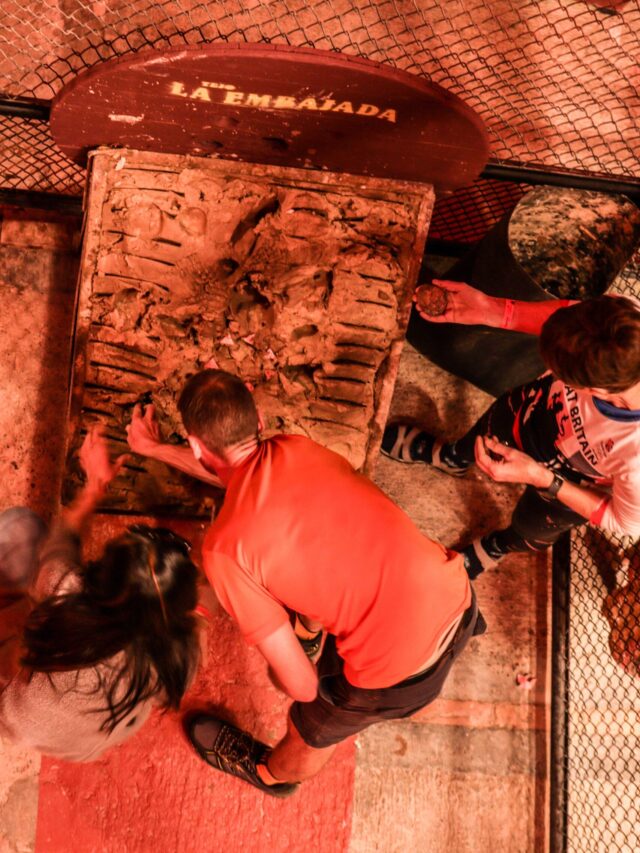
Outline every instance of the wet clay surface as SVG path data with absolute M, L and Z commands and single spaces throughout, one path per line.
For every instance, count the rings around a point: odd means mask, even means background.
M 514 257 L 539 286 L 548 293 L 559 298 L 584 299 L 603 294 L 633 254 L 640 240 L 640 210 L 627 196 L 556 187 L 539 187 L 530 191 L 517 203 L 509 222 L 509 245 Z
M 302 433 L 346 456 L 359 469 L 376 455 L 393 383 L 433 197 L 429 187 L 261 166 L 250 166 L 136 152 L 103 152 L 93 157 L 91 197 L 82 271 L 74 382 L 76 420 L 73 450 L 89 422 L 103 421 L 116 449 L 124 449 L 125 429 L 135 402 L 154 402 L 167 439 L 178 443 L 185 441 L 175 401 L 185 380 L 214 357 L 219 367 L 251 383 L 268 432 Z M 172 512 L 201 513 L 213 499 L 158 463 L 134 458 L 110 506 L 130 510 L 164 507 Z

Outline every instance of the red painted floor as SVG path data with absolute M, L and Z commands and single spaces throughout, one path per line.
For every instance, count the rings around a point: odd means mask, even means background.
M 265 796 L 248 785 L 209 768 L 192 750 L 181 729 L 182 713 L 156 714 L 135 738 L 90 764 L 75 764 L 43 758 L 40 783 L 36 849 L 39 853 L 61 853 L 72 850 L 84 853 L 191 853 L 286 851 L 312 851 L 316 853 L 338 853 L 347 849 L 350 835 L 355 761 L 353 743 L 342 744 L 327 768 L 286 801 Z M 208 631 L 208 651 L 197 680 L 184 702 L 185 709 L 211 708 L 268 742 L 275 742 L 284 732 L 287 701 L 269 682 L 263 660 L 257 651 L 246 646 L 231 620 L 223 613 L 216 614 Z M 119 518 L 101 517 L 94 523 L 91 538 L 99 541 L 119 531 L 125 522 Z M 185 533 L 199 531 L 194 526 L 170 522 L 172 527 Z

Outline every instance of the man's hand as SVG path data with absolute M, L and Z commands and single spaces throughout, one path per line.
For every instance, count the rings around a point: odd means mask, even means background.
M 475 444 L 475 456 L 478 467 L 492 479 L 497 482 L 517 483 L 531 485 L 539 489 L 549 488 L 553 480 L 553 474 L 550 470 L 519 450 L 500 443 L 496 438 L 477 436 Z
M 256 645 L 269 664 L 271 677 L 275 684 L 292 699 L 302 702 L 310 702 L 316 697 L 318 686 L 318 678 L 316 668 L 305 655 L 290 624 L 287 622 Z
M 137 403 L 133 410 L 131 423 L 126 427 L 127 441 L 132 451 L 144 456 L 153 457 L 158 448 L 163 442 L 155 411 L 155 406 L 151 404 L 144 407 Z
M 79 453 L 80 462 L 87 478 L 86 490 L 98 494 L 102 494 L 110 483 L 115 479 L 128 457 L 126 454 L 119 456 L 113 463 L 110 458 L 107 443 L 104 437 L 102 425 L 94 424 L 88 431 Z
M 420 305 L 418 288 L 413 298 L 419 314 L 427 321 L 437 323 L 455 323 L 468 325 L 477 324 L 499 327 L 504 313 L 504 301 L 487 295 L 465 283 L 434 279 L 432 283 L 446 292 L 447 305 L 443 314 L 432 316 L 422 311 Z
M 218 488 L 226 488 L 217 475 L 205 469 L 194 456 L 190 447 L 171 444 L 163 441 L 159 425 L 155 413 L 155 407 L 151 404 L 144 408 L 139 403 L 134 407 L 131 423 L 126 427 L 127 439 L 131 450 L 141 455 L 155 459 Z

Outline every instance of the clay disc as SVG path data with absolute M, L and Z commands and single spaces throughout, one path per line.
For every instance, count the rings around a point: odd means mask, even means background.
M 421 285 L 416 291 L 417 302 L 420 309 L 426 314 L 432 317 L 442 316 L 447 311 L 448 302 L 447 291 L 439 286 L 432 284 Z
M 451 190 L 474 181 L 489 158 L 487 136 L 482 120 L 459 98 L 427 80 L 370 61 L 312 49 L 258 44 L 213 44 L 145 51 L 102 63 L 80 74 L 60 91 L 52 104 L 51 131 L 57 144 L 68 157 L 84 165 L 89 150 L 101 145 L 219 158 L 430 183 L 439 191 Z

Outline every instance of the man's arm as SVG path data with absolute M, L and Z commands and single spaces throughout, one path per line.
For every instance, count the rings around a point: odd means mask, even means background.
M 318 678 L 316 669 L 306 656 L 292 628 L 289 623 L 285 623 L 257 645 L 273 671 L 278 681 L 288 695 L 296 701 L 305 702 L 313 701 L 317 695 L 318 683 Z
M 217 487 L 224 488 L 222 481 L 215 475 L 207 471 L 194 456 L 190 448 L 169 444 L 162 441 L 160 430 L 153 405 L 147 405 L 144 410 L 139 404 L 134 407 L 131 422 L 126 428 L 128 442 L 131 450 L 141 455 L 158 460 L 195 478 Z
M 530 302 L 490 296 L 466 283 L 435 279 L 432 283 L 446 291 L 447 299 L 446 311 L 438 316 L 431 316 L 422 310 L 420 304 L 420 288 L 417 289 L 414 299 L 419 314 L 427 321 L 437 323 L 455 323 L 467 325 L 482 325 L 539 335 L 543 325 L 549 317 L 559 309 L 576 303 L 571 300 L 561 300 L 553 299 L 536 302 Z
M 553 472 L 521 451 L 503 444 L 493 438 L 477 436 L 475 447 L 476 462 L 479 468 L 495 481 L 527 484 L 539 489 L 548 489 L 553 481 Z M 603 502 L 607 497 L 604 493 L 592 488 L 577 485 L 564 481 L 557 494 L 558 500 L 588 520 L 600 509 Z M 499 457 L 494 459 L 490 454 Z
M 291 626 L 286 609 L 250 571 L 243 568 L 232 558 L 225 554 L 206 549 L 206 543 L 203 552 L 203 564 L 205 573 L 211 584 L 222 607 L 235 620 L 247 642 L 256 646 L 267 661 L 273 673 L 272 681 L 293 699 L 305 702 L 314 700 L 317 692 L 318 677 L 314 666 L 306 656 Z
M 222 481 L 215 475 L 207 471 L 194 456 L 190 448 L 163 443 L 157 445 L 153 454 L 147 454 L 155 459 L 164 463 L 208 484 L 224 489 L 225 487 Z

